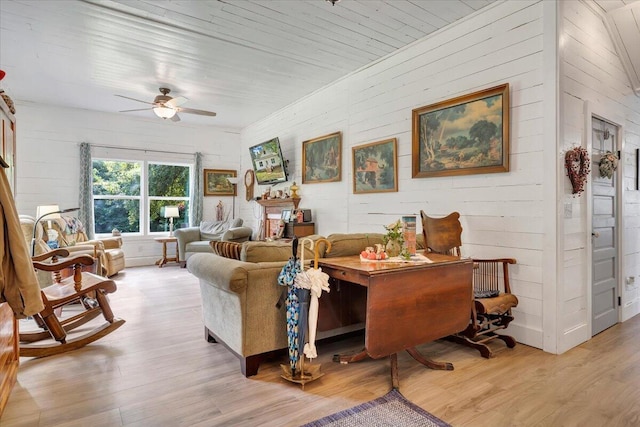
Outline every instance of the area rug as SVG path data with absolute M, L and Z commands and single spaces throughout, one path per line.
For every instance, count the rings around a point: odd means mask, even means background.
M 384 396 L 323 418 L 306 424 L 301 427 L 318 427 L 322 426 L 339 427 L 381 427 L 385 426 L 392 427 L 451 427 L 450 425 L 407 400 L 400 392 L 394 389 Z

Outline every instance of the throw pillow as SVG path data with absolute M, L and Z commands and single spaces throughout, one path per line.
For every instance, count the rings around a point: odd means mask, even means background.
M 239 260 L 242 246 L 242 244 L 237 242 L 212 241 L 210 243 L 213 253 L 220 256 L 232 259 Z

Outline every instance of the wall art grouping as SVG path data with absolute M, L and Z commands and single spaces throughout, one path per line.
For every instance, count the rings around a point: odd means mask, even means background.
M 509 171 L 510 94 L 509 83 L 460 96 L 412 110 L 412 144 L 411 148 L 412 178 L 464 175 L 505 172 Z M 354 194 L 387 192 L 398 192 L 398 143 L 396 137 L 352 147 L 352 174 Z M 302 142 L 302 184 L 341 182 L 342 149 L 342 132 L 336 132 Z

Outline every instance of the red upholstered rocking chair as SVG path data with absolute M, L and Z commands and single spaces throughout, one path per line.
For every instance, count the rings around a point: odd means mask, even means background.
M 505 329 L 513 319 L 511 309 L 517 306 L 518 300 L 516 296 L 511 293 L 508 268 L 509 264 L 515 264 L 517 260 L 510 258 L 499 259 L 474 259 L 473 281 L 474 291 L 474 301 L 469 326 L 464 330 L 446 339 L 472 347 L 480 351 L 481 355 L 486 358 L 492 357 L 493 353 L 487 343 L 495 339 L 500 339 L 510 348 L 515 347 L 516 343 L 515 339 L 508 335 L 495 333 L 501 329 Z M 431 218 L 421 211 L 424 238 L 427 249 L 433 252 L 460 256 L 462 227 L 459 220 L 459 212 L 454 212 L 443 218 Z

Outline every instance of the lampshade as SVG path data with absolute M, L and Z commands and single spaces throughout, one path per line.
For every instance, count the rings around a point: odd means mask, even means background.
M 153 112 L 159 117 L 165 119 L 171 118 L 176 114 L 176 110 L 168 107 L 162 106 L 158 106 L 160 107 L 155 107 L 153 108 Z
M 41 205 L 37 207 L 36 214 L 36 218 L 40 218 L 46 215 L 48 219 L 60 218 L 60 209 L 58 205 Z
M 164 214 L 163 214 L 165 218 L 172 218 L 179 217 L 180 215 L 178 206 L 165 206 L 164 209 Z
M 238 181 L 239 183 L 239 178 L 237 177 L 227 177 L 228 182 L 233 185 L 237 185 Z

